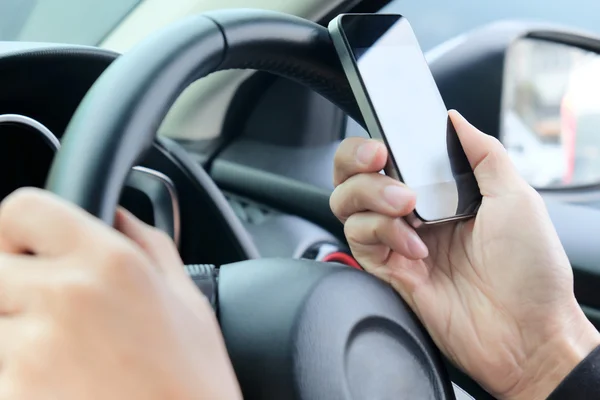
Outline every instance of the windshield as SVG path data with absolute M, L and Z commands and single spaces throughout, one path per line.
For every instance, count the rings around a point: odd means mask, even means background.
M 600 34 L 600 0 L 444 0 L 393 0 L 382 12 L 398 13 L 407 17 L 416 33 L 424 51 L 429 50 L 433 47 L 453 37 L 475 28 L 495 21 L 509 19 L 518 19 L 537 20 L 565 25 L 594 32 Z
M 92 45 L 97 44 L 142 0 L 0 0 L 0 41 L 17 41 L 50 42 Z
M 422 46 L 425 51 L 451 38 L 481 25 L 502 19 L 522 18 L 541 20 L 568 25 L 600 33 L 598 18 L 600 14 L 600 0 L 505 0 L 499 1 L 481 0 L 394 0 L 381 11 L 403 14 L 410 20 Z M 67 43 L 89 45 L 98 45 L 141 0 L 0 0 L 0 41 L 27 41 Z

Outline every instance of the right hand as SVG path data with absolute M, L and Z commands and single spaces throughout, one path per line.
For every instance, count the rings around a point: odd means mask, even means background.
M 600 335 L 585 317 L 574 296 L 572 270 L 541 198 L 518 174 L 501 144 L 495 139 L 477 130 L 456 112 L 451 112 L 451 117 L 464 150 L 473 169 L 484 199 L 475 219 L 431 227 L 419 231 L 420 237 L 402 218 L 414 210 L 416 199 L 414 193 L 401 183 L 378 173 L 385 166 L 388 155 L 385 146 L 377 141 L 357 138 L 345 139 L 335 157 L 335 189 L 330 201 L 332 210 L 345 226 L 345 233 L 354 256 L 365 270 L 390 283 L 413 309 L 443 353 L 496 397 L 504 399 L 544 399 L 584 357 L 600 343 Z
M 233 400 L 242 398 L 215 315 L 209 303 L 188 278 L 173 242 L 164 234 L 122 211 L 117 214 L 116 226 L 120 233 L 78 208 L 47 192 L 35 189 L 21 189 L 5 199 L 0 206 L 0 377 L 0 399 L 60 399 L 69 400 L 92 399 L 157 399 L 216 399 Z

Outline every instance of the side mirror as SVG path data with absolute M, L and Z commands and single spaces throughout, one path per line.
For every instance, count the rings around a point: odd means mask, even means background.
M 574 43 L 572 35 L 556 35 L 552 38 L 531 34 L 515 40 L 508 48 L 505 61 L 499 138 L 505 146 L 520 173 L 531 185 L 539 189 L 570 188 L 600 184 L 600 55 L 589 45 L 594 42 L 588 37 L 580 37 L 586 42 Z M 597 45 L 600 51 L 600 40 Z
M 537 22 L 509 20 L 489 24 L 447 42 L 427 53 L 428 62 L 448 108 L 457 109 L 484 132 L 498 138 L 504 144 L 521 174 L 528 182 L 542 193 L 569 201 L 580 201 L 584 189 L 600 186 L 600 38 L 561 26 Z

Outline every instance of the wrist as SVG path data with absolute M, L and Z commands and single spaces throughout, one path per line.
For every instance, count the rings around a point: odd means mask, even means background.
M 507 400 L 545 400 L 573 370 L 579 364 L 600 344 L 600 334 L 581 312 L 581 323 L 572 325 L 569 330 L 557 335 L 540 347 L 529 360 L 523 372 L 523 377 L 520 382 L 509 395 L 502 397 Z

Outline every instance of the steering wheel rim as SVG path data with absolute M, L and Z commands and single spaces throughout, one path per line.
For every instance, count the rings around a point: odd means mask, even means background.
M 327 30 L 320 26 L 304 19 L 280 13 L 256 10 L 226 10 L 194 16 L 183 20 L 152 35 L 112 63 L 90 89 L 76 111 L 63 137 L 61 151 L 56 157 L 51 167 L 46 188 L 81 207 L 111 225 L 120 193 L 130 169 L 151 146 L 160 124 L 175 101 L 187 86 L 194 81 L 217 71 L 231 69 L 255 69 L 274 73 L 308 86 L 336 104 L 357 121 L 362 122 L 362 118 L 332 46 Z
M 77 205 L 107 223 L 112 224 L 121 191 L 129 171 L 152 144 L 160 124 L 177 98 L 190 83 L 213 72 L 228 69 L 254 69 L 270 72 L 301 83 L 327 98 L 364 126 L 361 116 L 326 29 L 307 20 L 280 13 L 256 10 L 229 10 L 194 16 L 174 24 L 151 36 L 114 62 L 94 84 L 76 111 L 63 138 L 61 150 L 54 159 L 47 183 L 47 189 Z M 295 306 L 288 311 L 288 329 L 279 329 L 281 340 L 290 344 L 291 337 L 300 338 L 292 329 L 300 325 L 307 336 L 301 338 L 305 346 L 318 339 L 315 332 L 335 332 L 339 340 L 350 342 L 374 332 L 385 338 L 393 337 L 401 355 L 409 360 L 402 371 L 423 370 L 418 380 L 412 375 L 404 377 L 402 388 L 416 388 L 417 392 L 433 399 L 453 399 L 451 386 L 437 350 L 406 304 L 399 299 L 396 306 L 382 313 L 367 306 L 358 314 L 349 307 L 345 312 L 355 318 L 341 331 L 320 318 L 311 318 L 325 308 L 331 313 L 353 305 L 343 305 L 331 290 L 320 290 L 339 280 L 340 294 L 345 287 L 349 297 L 349 273 L 359 300 L 361 290 L 368 299 L 391 298 L 391 289 L 370 275 L 330 266 L 311 267 L 305 262 L 280 260 L 270 268 L 266 268 L 264 259 L 222 267 L 219 285 L 220 319 L 226 341 L 237 372 L 243 371 L 244 345 L 248 341 L 240 332 L 248 332 L 241 325 L 248 322 L 252 304 L 261 304 L 252 326 L 273 326 L 282 310 L 277 301 L 281 293 L 296 293 L 287 302 Z M 279 392 L 279 398 L 321 398 L 337 384 L 334 398 L 347 399 L 357 395 L 354 389 L 349 389 L 348 380 L 317 385 L 317 389 L 308 387 L 306 367 L 328 358 L 319 353 L 303 358 L 296 355 L 293 346 L 277 355 L 278 363 L 267 360 L 275 375 L 279 374 L 281 362 L 294 364 L 287 376 L 291 386 Z M 253 398 L 259 397 L 270 380 L 264 376 L 263 381 L 241 388 Z M 250 292 L 243 274 L 270 284 Z M 348 371 L 350 363 L 344 354 L 335 361 L 339 371 Z M 367 329 L 360 327 L 375 317 L 378 322 Z M 299 289 L 297 277 L 305 279 L 303 290 Z M 253 269 L 254 275 L 246 274 Z

